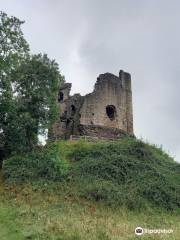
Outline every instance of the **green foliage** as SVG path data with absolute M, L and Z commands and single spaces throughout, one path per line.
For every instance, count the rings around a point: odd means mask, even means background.
M 169 209 L 173 209 L 180 206 L 180 182 L 179 173 L 180 165 L 174 161 L 166 154 L 162 150 L 144 143 L 141 141 L 134 139 L 129 138 L 113 143 L 102 143 L 89 145 L 80 150 L 76 148 L 71 157 L 75 162 L 74 167 L 75 178 L 81 182 L 83 196 L 96 200 L 102 200 L 110 205 L 123 204 L 130 208 L 138 208 L 144 205 L 147 201 L 153 205 L 158 205 Z
M 127 208 L 131 210 L 139 209 L 144 207 L 147 205 L 147 201 L 141 196 L 140 196 L 138 192 L 138 188 L 135 184 L 131 184 L 121 185 L 113 183 L 113 182 L 100 179 L 93 179 L 89 178 L 88 180 L 83 180 L 83 178 L 80 185 L 79 183 L 80 189 L 80 196 L 81 196 L 89 200 L 92 200 L 98 202 L 102 202 L 109 206 L 113 207 L 117 207 L 122 206 Z
M 64 80 L 63 76 L 59 72 L 58 64 L 53 60 L 51 60 L 45 55 L 40 54 L 31 56 L 29 52 L 29 47 L 22 33 L 21 26 L 24 22 L 14 17 L 8 17 L 6 13 L 0 12 L 0 162 L 6 155 L 6 157 L 13 153 L 19 153 L 32 150 L 38 144 L 38 135 L 41 134 L 41 135 L 45 134 L 48 128 L 50 135 L 52 124 L 57 120 L 59 113 L 59 109 L 57 103 L 57 98 L 60 82 Z
M 13 118 L 14 112 L 15 114 L 16 105 L 13 98 L 13 88 L 10 76 L 13 70 L 18 67 L 21 61 L 26 58 L 29 52 L 29 47 L 25 39 L 21 30 L 21 25 L 24 23 L 18 19 L 14 17 L 8 17 L 6 13 L 0 11 L 0 151 L 6 154 L 10 151 L 11 136 L 9 136 L 9 126 L 13 125 L 16 122 Z M 0 161 L 2 157 L 0 154 Z
M 52 143 L 45 147 L 23 156 L 16 156 L 6 160 L 3 167 L 4 175 L 7 180 L 11 182 L 20 182 L 36 180 L 45 180 L 60 181 L 64 180 L 66 184 L 72 184 L 76 190 L 77 195 L 92 201 L 100 202 L 113 207 L 123 206 L 129 209 L 140 209 L 148 207 L 161 207 L 170 210 L 177 209 L 180 205 L 180 180 L 179 173 L 180 165 L 176 162 L 160 149 L 132 138 L 126 138 L 116 142 L 108 142 L 90 143 L 81 141 L 73 142 L 63 141 Z
M 4 161 L 3 168 L 3 172 L 5 179 L 9 182 L 13 183 L 17 183 L 17 182 L 21 183 L 29 181 L 36 181 L 42 179 L 47 180 L 60 181 L 66 179 L 68 175 L 69 171 L 69 166 L 68 162 L 64 159 L 62 159 L 60 153 L 58 144 L 51 144 L 43 148 L 39 148 L 35 150 L 30 153 L 23 155 L 16 155 Z
M 21 30 L 21 26 L 24 22 L 19 20 L 18 18 L 12 16 L 8 18 L 7 14 L 1 11 L 0 14 L 0 73 L 0 77 L 5 76 L 19 64 L 21 60 L 25 58 L 27 56 L 29 49 L 29 47 L 25 39 Z M 2 87 L 4 82 L 5 85 L 7 83 L 4 81 L 2 82 L 0 87 Z
M 3 188 L 3 183 L 0 183 L 0 229 L 0 240 L 22 240 L 26 239 L 41 240 L 70 240 L 74 239 L 83 240 L 127 240 L 131 239 L 135 240 L 139 239 L 136 235 L 135 237 L 134 231 L 137 226 L 142 226 L 143 228 L 156 229 L 173 229 L 173 234 L 160 234 L 152 236 L 142 235 L 140 239 L 157 239 L 180 240 L 180 227 L 179 214 L 176 212 L 168 212 L 163 209 L 144 209 L 140 211 L 129 211 L 128 209 L 120 207 L 115 209 L 110 207 L 105 206 L 96 202 L 85 200 L 74 195 L 72 189 L 73 188 L 72 184 L 64 184 L 55 182 L 46 189 L 44 185 L 44 192 L 39 189 L 33 189 L 32 184 L 25 184 L 20 186 L 16 185 Z M 53 192 L 48 189 L 54 185 L 58 186 Z
M 38 138 L 38 134 L 44 134 L 46 129 L 50 129 L 52 125 L 57 119 L 59 115 L 59 111 L 57 99 L 58 91 L 60 83 L 63 79 L 59 72 L 58 65 L 53 59 L 52 61 L 45 55 L 38 54 L 40 55 L 34 55 L 25 60 L 13 73 L 12 78 L 15 83 L 15 91 L 17 95 L 16 101 L 18 107 L 17 111 L 19 132 L 20 137 L 24 137 L 24 141 L 21 141 L 20 147 L 31 150 L 37 144 Z

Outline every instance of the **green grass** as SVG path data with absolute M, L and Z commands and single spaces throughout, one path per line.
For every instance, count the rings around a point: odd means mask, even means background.
M 0 209 L 0 225 L 1 229 L 0 234 L 0 239 L 5 240 L 37 239 L 82 240 L 86 239 L 89 240 L 115 240 L 138 239 L 134 233 L 134 229 L 138 226 L 146 228 L 160 228 L 173 229 L 174 233 L 169 235 L 155 235 L 151 236 L 145 235 L 140 239 L 163 239 L 180 240 L 180 226 L 179 215 L 161 209 L 141 211 L 130 211 L 125 208 L 113 208 L 105 206 L 103 204 L 82 199 L 77 196 L 75 189 L 71 186 L 65 186 L 61 184 L 46 185 L 40 191 L 39 186 L 36 190 L 36 185 L 24 185 L 20 187 L 6 187 L 1 182 Z M 55 187 L 52 192 L 51 187 Z
M 131 209 L 144 208 L 146 204 L 163 207 L 167 209 L 174 209 L 180 207 L 180 165 L 160 149 L 135 139 L 130 139 L 129 138 L 113 143 L 85 144 L 86 143 L 80 144 L 76 143 L 76 145 L 69 157 L 73 163 L 72 165 L 74 181 L 80 182 L 83 195 L 90 199 L 100 200 L 104 200 L 107 204 L 114 205 L 114 204 L 123 205 Z
M 52 143 L 43 148 L 39 148 L 32 153 L 19 156 L 14 156 L 4 162 L 2 171 L 2 175 L 0 185 L 0 239 L 11 239 L 15 240 L 28 239 L 91 240 L 114 240 L 139 239 L 134 233 L 134 229 L 138 226 L 151 229 L 173 229 L 174 234 L 166 234 L 144 235 L 139 238 L 144 239 L 163 239 L 180 240 L 180 164 L 177 163 L 161 149 L 138 140 L 131 138 L 126 138 L 116 142 L 104 142 L 90 143 L 82 141 L 70 142 L 72 141 L 63 141 Z

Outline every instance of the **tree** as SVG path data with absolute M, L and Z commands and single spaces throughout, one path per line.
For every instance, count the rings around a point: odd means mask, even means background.
M 46 129 L 51 129 L 51 127 L 57 118 L 59 110 L 57 100 L 59 85 L 63 78 L 59 72 L 58 65 L 54 60 L 50 60 L 46 55 L 30 55 L 29 51 L 29 47 L 25 39 L 21 30 L 22 21 L 14 17 L 8 17 L 6 13 L 0 12 L 0 160 L 9 154 L 16 152 L 28 151 L 38 144 L 38 134 L 44 134 Z
M 39 55 L 33 55 L 31 56 L 23 62 L 21 64 L 12 74 L 12 82 L 14 82 L 14 88 L 16 96 L 16 104 L 18 107 L 17 111 L 18 115 L 18 124 L 20 136 L 21 139 L 24 138 L 23 145 L 21 141 L 22 147 L 24 144 L 24 149 L 31 150 L 38 142 L 38 134 L 44 134 L 46 129 L 49 129 L 52 125 L 57 119 L 59 115 L 59 110 L 58 103 L 57 99 L 60 82 L 64 80 L 59 71 L 58 64 L 54 60 L 50 60 L 46 55 L 37 54 Z
M 25 39 L 21 30 L 22 21 L 15 17 L 8 17 L 6 13 L 0 11 L 0 162 L 2 157 L 9 151 L 8 142 L 8 138 L 7 134 L 10 124 L 11 126 L 10 120 L 15 109 L 14 101 L 13 96 L 13 85 L 10 79 L 10 75 L 11 73 L 29 53 L 29 47 Z

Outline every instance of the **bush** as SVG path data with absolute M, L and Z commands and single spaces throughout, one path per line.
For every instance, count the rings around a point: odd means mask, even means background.
M 69 171 L 69 164 L 62 156 L 61 158 L 60 149 L 58 145 L 54 143 L 42 148 L 39 148 L 30 153 L 23 155 L 16 155 L 4 161 L 3 168 L 3 174 L 6 180 L 10 181 L 11 182 L 20 182 L 33 181 L 41 179 L 54 180 L 54 181 L 66 179 L 68 175 Z
M 82 141 L 73 142 L 67 141 L 62 141 L 50 144 L 46 147 L 40 148 L 33 152 L 22 156 L 14 156 L 8 159 L 4 162 L 3 169 L 4 175 L 7 180 L 13 182 L 20 182 L 42 180 L 48 180 L 57 181 L 68 180 L 70 184 L 70 188 L 73 192 L 72 184 L 82 197 L 95 201 L 99 201 L 111 206 L 125 206 L 131 209 L 139 209 L 148 206 L 159 206 L 170 210 L 180 208 L 180 177 L 179 172 L 180 168 L 180 164 L 177 163 L 159 148 L 142 142 L 133 138 L 126 138 L 119 141 L 113 142 L 106 142 L 90 143 Z
M 110 181 L 106 181 L 101 179 L 90 179 L 81 182 L 80 195 L 81 196 L 87 199 L 92 200 L 98 202 L 104 202 L 106 205 L 114 207 L 122 206 L 126 207 L 131 210 L 136 209 L 140 209 L 145 204 L 145 200 L 139 195 L 138 188 L 133 185 L 119 185 L 114 183 Z
M 114 143 L 106 143 L 92 144 L 90 149 L 87 147 L 80 150 L 75 148 L 72 158 L 76 160 L 76 164 L 74 164 L 75 179 L 81 179 L 81 184 L 83 184 L 83 196 L 89 199 L 90 198 L 99 201 L 103 201 L 108 204 L 115 205 L 113 204 L 125 205 L 129 208 L 139 207 L 148 202 L 153 205 L 158 205 L 167 209 L 173 209 L 180 206 L 180 179 L 178 171 L 179 169 L 179 164 L 175 162 L 166 154 L 162 150 L 138 140 L 132 138 L 128 138 Z

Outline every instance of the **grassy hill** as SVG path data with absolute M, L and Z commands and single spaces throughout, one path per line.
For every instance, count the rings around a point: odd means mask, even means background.
M 104 240 L 109 239 L 115 240 L 120 239 L 136 239 L 134 232 L 135 227 L 140 226 L 146 228 L 160 228 L 173 229 L 174 233 L 165 235 L 144 235 L 141 239 L 180 239 L 179 206 L 180 208 L 180 165 L 176 162 L 159 148 L 142 142 L 133 138 L 127 138 L 116 142 L 104 142 L 90 143 L 82 141 L 70 142 L 72 141 L 62 141 L 48 144 L 46 147 L 38 148 L 31 153 L 20 156 L 14 156 L 4 162 L 0 186 L 0 226 L 2 230 L 0 233 L 0 239 L 49 239 L 78 240 L 82 239 L 93 240 L 100 239 Z

